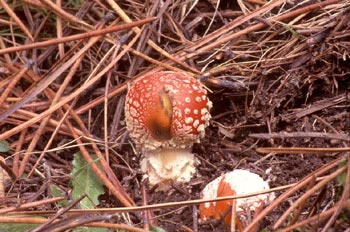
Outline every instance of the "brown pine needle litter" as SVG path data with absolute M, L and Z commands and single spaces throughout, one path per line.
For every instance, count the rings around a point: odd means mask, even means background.
M 32 231 L 66 231 L 83 226 L 108 228 L 127 231 L 146 231 L 156 227 L 169 231 L 231 231 L 221 220 L 199 221 L 197 209 L 201 201 L 200 191 L 213 179 L 236 168 L 250 170 L 268 181 L 277 198 L 254 217 L 250 217 L 244 231 L 331 231 L 345 231 L 350 225 L 350 1 L 333 0 L 317 1 L 254 0 L 160 1 L 60 1 L 42 0 L 6 1 L 0 0 L 0 139 L 1 169 L 0 228 L 15 228 L 16 224 L 34 224 Z M 193 150 L 199 162 L 195 176 L 186 184 L 173 184 L 170 191 L 160 192 L 148 186 L 140 169 L 140 155 L 136 151 L 126 131 L 123 109 L 126 91 L 131 82 L 148 73 L 162 70 L 183 72 L 199 80 L 207 89 L 213 105 L 211 122 L 201 143 L 194 146 Z M 73 156 L 79 152 L 90 170 L 102 184 L 103 192 L 90 208 L 82 208 L 82 200 L 92 198 L 86 194 L 74 199 Z M 236 195 L 229 197 L 217 200 L 235 199 Z

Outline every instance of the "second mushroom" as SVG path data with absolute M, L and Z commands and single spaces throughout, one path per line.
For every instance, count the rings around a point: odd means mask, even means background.
M 130 87 L 127 94 L 125 106 L 125 117 L 127 129 L 131 138 L 134 142 L 137 150 L 142 153 L 141 170 L 145 172 L 149 179 L 150 185 L 159 184 L 159 189 L 166 189 L 171 181 L 180 182 L 188 182 L 195 172 L 196 159 L 191 151 L 193 143 L 198 142 L 205 134 L 205 128 L 209 125 L 209 121 L 211 117 L 209 112 L 212 105 L 211 101 L 207 98 L 207 92 L 197 80 L 183 73 L 177 72 L 165 71 L 146 75 L 133 83 Z

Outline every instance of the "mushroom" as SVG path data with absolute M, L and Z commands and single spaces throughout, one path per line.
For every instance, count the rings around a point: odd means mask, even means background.
M 232 210 L 235 212 L 235 220 L 239 228 L 247 222 L 248 216 L 252 212 L 259 210 L 265 205 L 271 202 L 275 197 L 274 193 L 267 193 L 265 194 L 261 194 L 245 198 L 239 198 L 235 200 L 227 200 L 215 202 L 208 202 L 200 204 L 199 208 L 201 221 L 207 221 L 211 219 L 218 219 L 223 218 L 226 225 L 230 225 L 231 223 L 232 212 L 231 207 L 236 207 Z M 218 197 L 248 194 L 269 189 L 269 184 L 258 175 L 245 170 L 238 169 L 225 174 L 215 179 L 206 186 L 201 193 L 203 199 L 214 199 Z
M 131 138 L 134 142 L 137 150 L 141 152 L 143 156 L 141 163 L 141 170 L 147 174 L 150 185 L 160 184 L 164 189 L 168 185 L 170 181 L 181 182 L 188 182 L 195 172 L 195 166 L 197 162 L 191 151 L 193 144 L 200 141 L 205 135 L 205 129 L 209 124 L 210 115 L 209 111 L 212 105 L 211 101 L 208 99 L 206 90 L 202 86 L 200 82 L 184 73 L 168 71 L 163 71 L 145 75 L 132 84 L 127 93 L 125 107 L 125 118 L 127 129 Z

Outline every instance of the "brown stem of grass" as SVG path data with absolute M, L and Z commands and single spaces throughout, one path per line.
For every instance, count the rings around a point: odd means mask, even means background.
M 282 194 L 276 199 L 268 206 L 255 218 L 254 219 L 251 224 L 250 224 L 245 228 L 244 232 L 248 232 L 265 217 L 275 208 L 290 196 L 302 188 L 313 179 L 320 176 L 324 173 L 338 166 L 342 159 L 342 157 L 340 157 L 330 162 L 318 169 L 308 175 L 301 180 L 294 186 Z
M 46 199 L 42 200 L 28 203 L 21 204 L 17 206 L 12 206 L 0 209 L 0 215 L 3 214 L 15 211 L 22 210 L 34 207 L 37 207 L 41 205 L 49 204 L 63 200 L 64 200 L 64 197 L 57 197 L 55 198 Z
M 33 37 L 25 25 L 21 20 L 13 11 L 9 5 L 4 0 L 0 0 L 0 4 L 3 8 L 9 15 L 17 24 L 25 34 L 31 41 L 34 41 Z
M 117 25 L 101 29 L 93 30 L 92 30 L 88 32 L 65 37 L 48 40 L 46 41 L 33 43 L 25 45 L 6 48 L 0 50 L 0 55 L 8 53 L 16 52 L 35 48 L 47 47 L 47 46 L 59 44 L 82 39 L 99 36 L 110 33 L 122 30 L 124 30 L 145 24 L 151 22 L 155 20 L 155 18 L 148 18 L 146 19 L 145 19 L 121 25 Z
M 89 223 L 84 226 L 94 227 L 105 228 L 109 228 L 118 230 L 122 230 L 134 232 L 146 232 L 145 230 L 131 226 L 123 224 L 113 223 L 93 222 L 94 223 Z M 0 217 L 0 223 L 10 223 L 29 224 L 42 224 L 48 221 L 48 219 L 37 218 L 19 217 L 10 217 L 6 216 L 4 217 Z
M 324 186 L 332 180 L 338 176 L 346 170 L 346 167 L 341 167 L 343 168 L 340 168 L 318 183 L 304 194 L 295 202 L 291 205 L 289 209 L 280 217 L 273 227 L 274 230 L 281 226 L 282 223 L 287 219 L 294 209 L 298 207 L 301 203 L 307 199 L 313 194 Z
M 319 223 L 322 222 L 328 218 L 333 214 L 339 209 L 344 209 L 350 207 L 350 202 L 349 200 L 341 204 L 340 203 L 340 202 L 331 208 L 319 214 L 307 219 L 289 226 L 278 231 L 283 232 L 287 232 L 295 230 L 295 229 L 303 227 L 307 225 L 315 222 Z

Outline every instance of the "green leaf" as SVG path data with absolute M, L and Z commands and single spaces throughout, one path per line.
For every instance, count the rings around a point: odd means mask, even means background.
M 92 170 L 90 166 L 81 155 L 79 152 L 74 155 L 74 160 L 72 161 L 73 169 L 71 174 L 72 178 L 72 184 L 73 188 L 72 195 L 74 199 L 76 199 L 84 195 L 87 195 L 84 199 L 80 201 L 80 207 L 83 209 L 90 209 L 94 207 L 99 204 L 98 199 L 99 196 L 104 193 L 103 183 L 96 175 Z M 98 162 L 98 159 L 95 159 L 94 162 Z
M 347 174 L 348 173 L 345 172 L 341 173 L 338 177 L 337 175 L 337 179 L 339 183 L 342 187 L 346 187 L 345 186 L 347 175 Z M 339 167 L 343 167 L 347 165 L 347 159 L 344 158 L 341 162 L 340 161 Z
M 282 24 L 286 29 L 287 30 L 294 36 L 298 36 L 298 35 L 297 31 L 293 29 L 290 25 L 282 23 L 284 24 Z
M 10 150 L 10 146 L 8 142 L 6 141 L 0 141 L 0 152 L 8 152 Z
M 65 196 L 59 188 L 55 185 L 54 184 L 50 184 L 49 187 L 53 197 L 63 197 Z M 65 207 L 71 204 L 70 201 L 66 200 L 62 200 L 62 201 L 57 202 L 58 205 L 62 207 Z
M 13 232 L 24 232 L 29 231 L 39 226 L 40 225 L 34 224 L 30 224 L 8 223 L 0 223 L 0 231 Z
M 150 226 L 150 230 L 153 232 L 165 232 L 167 231 L 162 228 L 151 225 Z
M 91 227 L 80 227 L 73 229 L 73 232 L 107 232 L 108 230 L 107 228 L 103 228 Z
M 341 186 L 344 187 L 346 182 L 347 175 L 348 174 L 344 172 L 340 174 L 337 178 L 338 181 Z

